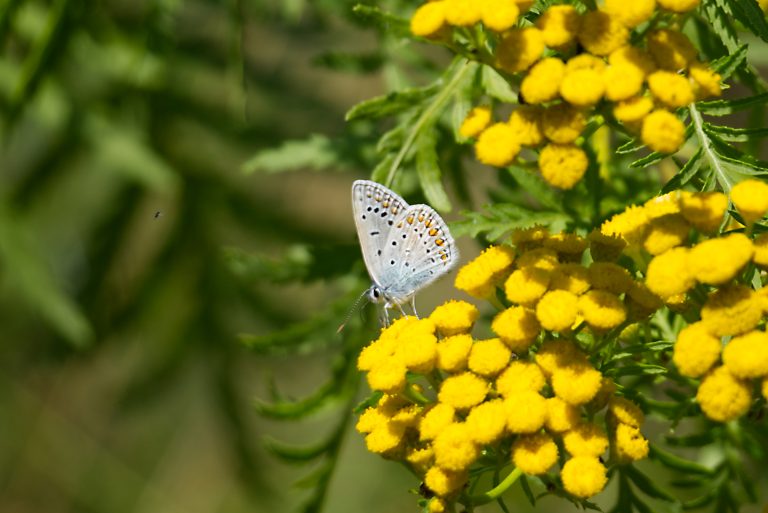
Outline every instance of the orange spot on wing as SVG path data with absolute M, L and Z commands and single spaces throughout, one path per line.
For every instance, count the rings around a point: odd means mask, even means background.
M 441 246 L 443 245 L 445 241 L 442 239 L 437 239 L 436 238 L 435 243 L 437 246 Z

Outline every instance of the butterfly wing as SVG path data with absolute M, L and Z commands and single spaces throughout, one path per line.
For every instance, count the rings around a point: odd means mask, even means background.
M 446 224 L 436 211 L 427 205 L 411 205 L 395 219 L 383 248 L 382 261 L 384 265 L 380 283 L 387 295 L 399 302 L 405 301 L 416 292 L 452 269 L 459 259 L 457 248 Z
M 382 280 L 386 269 L 384 257 L 384 248 L 395 222 L 409 206 L 401 197 L 382 185 L 368 180 L 358 180 L 353 183 L 352 190 L 352 199 L 353 211 L 357 233 L 367 270 L 374 283 L 383 287 Z

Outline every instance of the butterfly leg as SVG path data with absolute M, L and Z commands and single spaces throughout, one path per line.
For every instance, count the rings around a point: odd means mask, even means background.
M 408 316 L 408 315 L 403 308 L 402 304 L 398 303 L 396 303 L 398 308 L 403 316 L 403 317 L 407 318 Z
M 412 309 L 414 315 L 418 320 L 419 318 L 415 304 L 415 295 L 411 297 L 410 301 L 410 305 Z
M 390 306 L 389 302 L 385 302 L 381 312 L 380 322 L 384 327 L 388 327 L 390 323 L 389 322 L 389 318 L 388 311 L 390 307 Z

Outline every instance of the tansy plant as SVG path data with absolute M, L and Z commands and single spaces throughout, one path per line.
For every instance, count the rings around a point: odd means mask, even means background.
M 351 129 L 336 139 L 317 135 L 254 156 L 247 169 L 281 171 L 299 164 L 317 168 L 370 165 L 373 180 L 427 202 L 445 214 L 453 208 L 444 184 L 448 183 L 465 209 L 451 227 L 455 237 L 474 237 L 485 250 L 458 268 L 453 297 L 422 317 L 404 316 L 370 334 L 370 324 L 353 321 L 342 335 L 333 334 L 345 307 L 361 285 L 362 266 L 330 272 L 349 293 L 326 311 L 276 334 L 244 337 L 258 350 L 303 351 L 334 346 L 340 354 L 330 382 L 304 401 L 261 404 L 261 412 L 288 420 L 304 416 L 335 400 L 344 406 L 337 428 L 328 440 L 307 450 L 270 444 L 282 458 L 307 461 L 323 458 L 307 510 L 321 507 L 351 412 L 370 452 L 400 463 L 413 474 L 414 501 L 423 512 L 466 511 L 493 501 L 505 512 L 507 492 L 519 486 L 532 505 L 550 495 L 586 508 L 623 512 L 699 510 L 739 511 L 743 504 L 767 499 L 759 493 L 768 444 L 765 410 L 768 397 L 768 293 L 768 227 L 762 223 L 768 209 L 768 166 L 758 152 L 764 129 L 765 83 L 747 58 L 747 44 L 764 53 L 768 22 L 755 0 L 620 0 L 560 2 L 514 0 L 435 0 L 421 4 L 398 1 L 356 5 L 351 11 L 359 23 L 374 28 L 381 44 L 378 65 L 393 91 L 354 106 L 347 114 Z M 308 279 L 316 267 L 335 257 L 327 248 L 305 246 L 300 257 L 269 263 L 289 277 Z M 482 211 L 471 207 L 469 182 L 490 182 Z M 731 128 L 714 118 L 746 110 L 747 127 Z M 261 257 L 239 255 L 239 265 L 266 265 Z M 408 87 L 432 74 L 439 75 L 429 85 Z M 358 391 L 360 373 L 365 374 L 366 392 Z M 363 56 L 348 56 L 347 62 L 363 62 Z

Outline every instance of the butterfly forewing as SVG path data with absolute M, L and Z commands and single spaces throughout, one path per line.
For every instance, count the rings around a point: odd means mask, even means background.
M 388 250 L 389 260 L 384 260 L 385 245 L 395 224 L 395 219 L 400 218 L 409 205 L 398 195 L 378 183 L 366 180 L 358 180 L 353 183 L 352 192 L 353 211 L 357 232 L 366 266 L 370 276 L 375 283 L 383 288 L 387 285 L 382 282 L 384 274 L 393 265 L 389 263 L 392 259 Z

